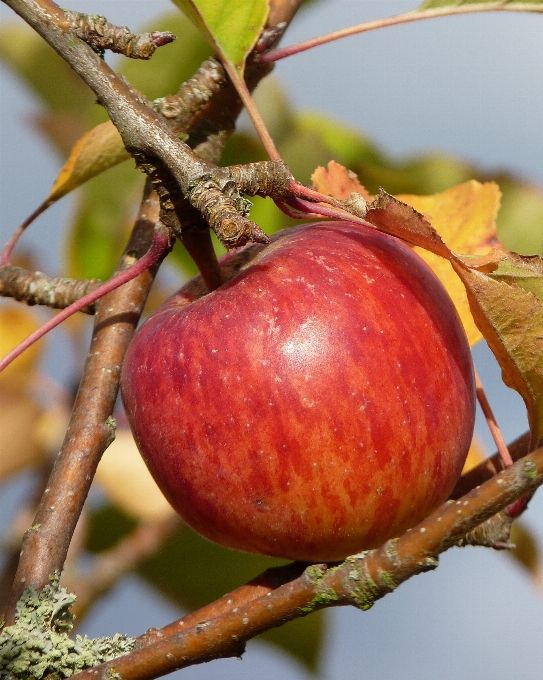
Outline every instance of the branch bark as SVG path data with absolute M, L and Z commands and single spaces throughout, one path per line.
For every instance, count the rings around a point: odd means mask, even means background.
M 378 549 L 352 556 L 339 566 L 311 565 L 300 576 L 262 595 L 257 587 L 254 592 L 256 598 L 239 606 L 232 597 L 229 611 L 219 614 L 210 620 L 198 619 L 208 608 L 191 615 L 191 627 L 121 657 L 73 676 L 78 680 L 105 680 L 115 673 L 125 680 L 149 680 L 197 663 L 230 656 L 239 656 L 247 640 L 269 629 L 322 608 L 350 604 L 364 611 L 411 577 L 437 567 L 439 555 L 456 544 L 461 537 L 520 497 L 532 492 L 543 483 L 543 449 L 542 447 L 492 478 L 457 501 L 450 501 L 436 511 L 422 523 L 407 532 L 400 538 L 390 540 Z
M 73 532 L 89 490 L 97 466 L 103 452 L 115 437 L 115 423 L 111 417 L 117 396 L 122 362 L 126 348 L 133 335 L 156 271 L 155 267 L 104 297 L 97 304 L 94 331 L 84 373 L 76 399 L 68 431 L 38 509 L 33 524 L 24 536 L 19 564 L 6 612 L 6 624 L 10 625 L 14 620 L 16 603 L 27 586 L 40 591 L 49 581 L 51 575 L 62 570 Z M 124 271 L 148 251 L 157 219 L 159 207 L 156 195 L 152 192 L 143 203 L 131 237 L 117 271 Z
M 228 248 L 240 246 L 249 241 L 266 241 L 267 237 L 256 224 L 240 213 L 235 201 L 223 194 L 211 178 L 213 167 L 197 155 L 170 130 L 162 117 L 151 108 L 140 94 L 133 91 L 88 44 L 78 39 L 66 14 L 52 0 L 3 0 L 56 50 L 95 93 L 120 133 L 126 148 L 135 158 L 137 163 L 151 174 L 158 168 L 165 167 L 174 179 L 184 197 L 201 212 L 211 227 Z

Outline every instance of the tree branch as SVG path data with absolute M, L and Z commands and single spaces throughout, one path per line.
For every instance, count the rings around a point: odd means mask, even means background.
M 11 624 L 14 620 L 16 603 L 27 586 L 40 590 L 49 583 L 50 575 L 61 572 L 75 526 L 88 493 L 97 466 L 102 454 L 114 437 L 115 423 L 111 417 L 117 396 L 122 362 L 126 348 L 132 337 L 156 271 L 154 267 L 101 299 L 97 304 L 94 331 L 84 373 L 75 402 L 69 428 L 31 528 L 25 533 L 18 569 L 6 612 L 6 624 Z M 148 251 L 152 239 L 159 208 L 157 197 L 152 193 L 144 202 L 117 272 L 124 271 Z
M 103 283 L 99 279 L 80 280 L 61 277 L 51 278 L 40 272 L 33 272 L 11 265 L 0 266 L 0 296 L 11 297 L 18 301 L 24 302 L 29 305 L 42 305 L 57 309 L 64 309 L 80 299 Z M 80 311 L 90 314 L 94 314 L 95 308 L 94 303 Z
M 203 214 L 210 226 L 227 247 L 236 247 L 253 240 L 266 242 L 267 238 L 257 225 L 240 213 L 235 201 L 230 197 L 223 195 L 211 178 L 213 167 L 199 157 L 169 129 L 165 121 L 121 78 L 85 43 L 77 38 L 65 13 L 52 0 L 3 0 L 54 48 L 95 93 L 119 131 L 127 149 L 148 174 L 156 170 L 156 162 L 169 170 L 184 197 Z
M 300 577 L 282 585 L 262 596 L 257 589 L 255 599 L 209 620 L 201 620 L 194 625 L 199 613 L 193 614 L 191 627 L 133 652 L 74 676 L 78 680 L 105 680 L 115 672 L 125 680 L 149 680 L 181 668 L 217 658 L 240 655 L 247 640 L 271 628 L 326 607 L 350 604 L 365 610 L 412 576 L 436 568 L 440 554 L 456 544 L 462 536 L 522 496 L 531 492 L 543 483 L 543 448 L 540 448 L 475 489 L 458 501 L 450 501 L 434 512 L 426 520 L 397 539 L 388 540 L 381 548 L 350 557 L 339 566 L 315 565 L 308 567 Z

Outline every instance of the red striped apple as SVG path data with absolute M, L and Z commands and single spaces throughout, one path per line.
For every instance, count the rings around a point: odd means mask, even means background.
M 370 549 L 414 526 L 447 499 L 461 472 L 473 433 L 475 405 L 473 369 L 469 347 L 455 308 L 439 280 L 415 252 L 400 241 L 369 228 L 343 221 L 301 226 L 279 233 L 269 246 L 253 246 L 241 254 L 246 264 L 218 290 L 198 298 L 193 281 L 164 303 L 139 330 L 129 348 L 123 368 L 122 397 L 138 447 L 161 490 L 186 522 L 208 539 L 231 548 L 302 561 L 336 561 L 364 549 Z

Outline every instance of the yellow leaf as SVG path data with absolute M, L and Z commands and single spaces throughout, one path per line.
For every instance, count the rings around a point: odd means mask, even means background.
M 511 534 L 511 541 L 516 547 L 511 551 L 507 551 L 507 555 L 509 556 L 529 573 L 532 578 L 534 585 L 541 587 L 543 583 L 543 572 L 541 556 L 541 549 L 537 538 L 529 528 L 521 522 L 516 522 L 512 525 Z
M 138 451 L 132 435 L 128 429 L 118 429 L 115 440 L 106 451 L 97 469 L 96 480 L 112 502 L 116 504 L 127 513 L 143 521 L 159 519 L 175 513 L 152 478 Z
M 311 176 L 312 186 L 315 190 L 322 194 L 329 195 L 341 200 L 348 199 L 352 192 L 361 194 L 365 199 L 369 199 L 370 196 L 366 189 L 360 183 L 356 174 L 333 160 L 328 163 L 327 168 L 319 166 Z
M 491 182 L 482 184 L 473 180 L 432 196 L 422 196 L 404 195 L 397 198 L 423 213 L 453 252 L 468 255 L 485 255 L 496 242 L 497 234 L 495 225 L 501 197 L 498 186 Z M 461 317 L 470 345 L 474 345 L 482 336 L 473 320 L 464 286 L 448 261 L 421 248 L 415 248 L 420 256 L 430 265 L 447 289 Z
M 41 322 L 35 313 L 21 304 L 14 305 L 4 302 L 0 307 L 0 357 L 4 356 L 27 337 L 41 326 Z M 34 344 L 5 369 L 0 374 L 0 389 L 5 389 L 9 383 L 11 389 L 23 387 L 32 376 L 38 360 L 41 354 L 41 344 Z
M 0 391 L 0 481 L 36 463 L 41 457 L 41 451 L 33 435 L 34 427 L 40 414 L 40 408 L 33 399 L 18 390 L 12 390 L 2 384 Z
M 110 120 L 94 128 L 81 137 L 74 146 L 65 164 L 58 175 L 46 201 L 49 204 L 54 202 L 92 178 L 110 168 L 130 158 L 130 154 L 126 151 L 121 136 Z
M 462 472 L 462 476 L 476 467 L 488 457 L 488 455 L 481 441 L 476 437 L 473 438 Z

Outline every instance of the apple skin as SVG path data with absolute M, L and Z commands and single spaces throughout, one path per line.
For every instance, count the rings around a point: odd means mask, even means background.
M 470 349 L 453 303 L 435 275 L 417 254 L 399 240 L 368 228 L 343 221 L 300 226 L 279 233 L 270 246 L 257 246 L 256 256 L 243 270 L 217 290 L 197 299 L 190 282 L 161 306 L 138 331 L 129 348 L 123 368 L 122 397 L 138 447 L 159 487 L 184 520 L 207 539 L 234 549 L 307 562 L 336 561 L 402 534 L 446 501 L 460 475 L 472 437 L 475 413 L 475 389 Z

